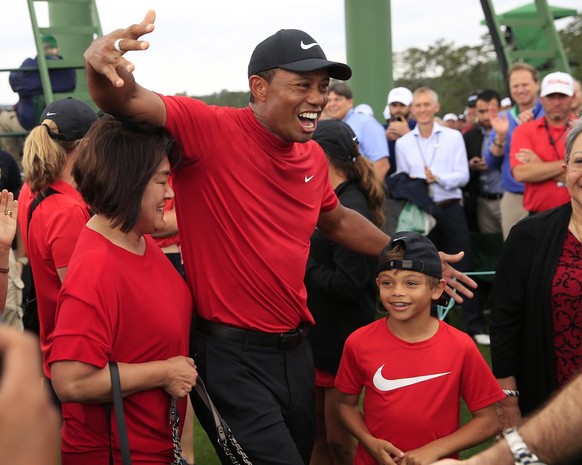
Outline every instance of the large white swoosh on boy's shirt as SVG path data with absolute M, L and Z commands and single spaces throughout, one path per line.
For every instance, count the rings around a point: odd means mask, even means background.
M 449 372 L 406 378 L 394 379 L 387 379 L 383 377 L 382 372 L 384 365 L 381 365 L 373 377 L 373 383 L 376 388 L 381 391 L 390 391 L 422 382 L 449 374 L 452 372 Z

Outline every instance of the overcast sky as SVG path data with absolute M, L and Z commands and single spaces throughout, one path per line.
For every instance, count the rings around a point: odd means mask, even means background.
M 140 21 L 149 7 L 157 12 L 156 29 L 148 38 L 151 43 L 150 51 L 127 54 L 127 58 L 136 64 L 136 80 L 146 87 L 167 94 L 186 92 L 190 95 L 203 95 L 224 90 L 239 91 L 247 89 L 246 72 L 249 58 L 256 44 L 281 28 L 304 29 L 320 43 L 329 59 L 340 61 L 345 60 L 344 6 L 343 0 L 149 0 L 96 0 L 104 34 Z M 458 45 L 475 45 L 487 30 L 479 23 L 484 17 L 478 0 L 391 0 L 393 50 L 400 51 L 413 46 L 423 48 L 441 38 L 452 40 Z M 24 0 L 3 0 L 2 13 L 3 23 L 0 29 L 0 67 L 18 67 L 26 57 L 36 56 L 27 5 Z M 0 104 L 14 103 L 18 98 L 9 87 L 7 73 L 0 73 Z M 528 0 L 494 0 L 494 7 L 499 14 L 523 4 Z M 551 5 L 580 9 L 581 0 L 554 0 Z M 43 2 L 38 2 L 39 8 L 40 26 L 47 26 L 47 14 L 42 11 Z M 360 0 L 363 8 L 372 1 Z M 558 27 L 567 20 L 557 22 Z

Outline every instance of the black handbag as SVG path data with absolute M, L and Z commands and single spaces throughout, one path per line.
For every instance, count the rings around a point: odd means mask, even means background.
M 253 465 L 249 458 L 235 438 L 229 427 L 216 408 L 209 395 L 202 380 L 199 376 L 194 387 L 195 391 L 212 415 L 216 429 L 217 436 L 216 439 L 223 452 L 230 460 L 233 465 L 239 465 L 242 463 L 246 465 Z

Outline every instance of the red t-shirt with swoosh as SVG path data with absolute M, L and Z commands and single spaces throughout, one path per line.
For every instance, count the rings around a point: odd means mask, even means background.
M 504 398 L 504 394 L 472 339 L 466 334 L 441 321 L 435 336 L 417 343 L 409 343 L 394 336 L 383 318 L 357 330 L 347 339 L 335 383 L 337 389 L 347 394 L 358 395 L 365 386 L 363 413 L 367 427 L 374 437 L 385 439 L 404 452 L 409 451 L 452 433 L 460 427 L 460 396 L 464 399 L 470 411 L 482 409 Z M 354 465 L 375 465 L 375 459 L 361 446 L 357 447 Z

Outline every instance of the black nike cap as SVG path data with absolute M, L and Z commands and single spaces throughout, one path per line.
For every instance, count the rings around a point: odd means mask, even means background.
M 337 62 L 328 61 L 320 45 L 309 35 L 303 31 L 292 29 L 282 29 L 257 45 L 251 57 L 248 68 L 248 77 L 266 70 L 277 68 L 297 72 L 305 72 L 328 69 L 331 78 L 342 80 L 348 80 L 352 74 L 351 68 L 345 64 Z

